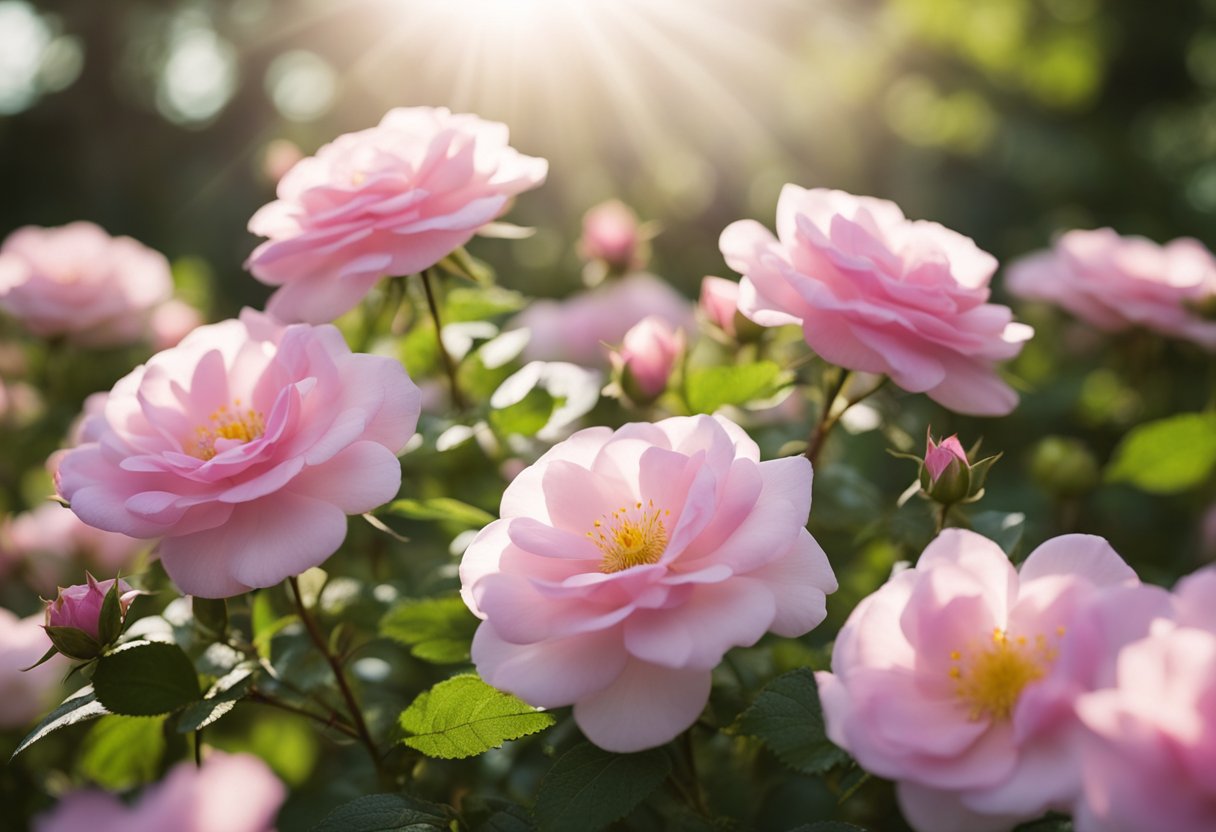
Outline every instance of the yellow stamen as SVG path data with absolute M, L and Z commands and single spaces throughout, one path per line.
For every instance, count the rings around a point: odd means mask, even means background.
M 1024 688 L 1031 683 L 1045 676 L 1059 651 L 1041 635 L 1036 635 L 1032 641 L 1022 634 L 1011 639 L 1000 627 L 992 632 L 990 645 L 967 651 L 966 655 L 958 649 L 950 652 L 952 665 L 947 674 L 956 682 L 955 694 L 969 706 L 971 720 L 977 720 L 986 716 L 994 720 L 1009 719 Z
M 626 506 L 603 516 L 603 521 L 597 519 L 593 524 L 594 530 L 586 534 L 593 541 L 603 554 L 599 570 L 605 573 L 613 573 L 636 566 L 656 563 L 662 556 L 668 543 L 668 532 L 663 518 L 670 516 L 670 511 L 656 509 L 652 499 L 644 506 L 640 501 L 635 503 L 632 509 Z
M 216 442 L 220 439 L 237 440 L 243 443 L 247 443 L 264 435 L 265 427 L 263 414 L 250 408 L 232 413 L 225 404 L 209 415 L 209 424 L 196 428 L 194 438 L 186 443 L 186 451 L 194 456 L 203 460 L 211 460 L 216 454 Z M 238 409 L 241 403 L 240 398 L 233 401 Z

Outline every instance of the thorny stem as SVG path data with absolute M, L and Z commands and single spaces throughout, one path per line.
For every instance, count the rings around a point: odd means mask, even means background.
M 371 735 L 357 700 L 350 686 L 340 660 L 330 651 L 326 640 L 305 602 L 296 576 L 292 576 L 288 579 L 299 615 L 313 643 L 329 664 L 354 724 L 354 728 L 357 736 L 367 749 L 379 774 L 383 777 L 384 772 L 380 753 Z
M 420 274 L 430 313 L 435 328 L 438 347 L 449 381 L 452 401 L 458 411 L 463 412 L 467 409 L 467 404 L 459 387 L 455 363 L 445 347 L 442 336 L 442 324 L 432 285 L 430 270 L 425 268 Z
M 332 712 L 328 717 L 323 714 L 319 714 L 304 708 L 285 701 L 263 691 L 254 689 L 247 697 L 250 701 L 266 705 L 310 719 L 323 725 L 328 728 L 332 728 L 353 739 L 360 739 L 358 732 L 339 719 L 337 712 Z

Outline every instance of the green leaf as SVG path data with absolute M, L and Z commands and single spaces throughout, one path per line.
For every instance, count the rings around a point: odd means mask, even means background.
M 686 382 L 686 396 L 689 407 L 694 413 L 712 413 L 726 405 L 740 406 L 752 401 L 772 396 L 780 387 L 781 367 L 773 361 L 762 361 L 750 364 L 706 367 L 689 372 Z
M 455 499 L 446 497 L 440 497 L 422 500 L 412 499 L 399 499 L 389 504 L 383 511 L 413 520 L 432 521 L 447 521 L 471 528 L 479 528 L 493 521 L 494 516 L 481 509 Z
M 495 272 L 490 265 L 470 255 L 462 246 L 440 261 L 439 267 L 456 276 L 465 278 L 483 286 L 492 286 L 495 282 Z
M 207 634 L 217 638 L 222 638 L 228 629 L 228 613 L 225 599 L 211 599 L 196 597 L 192 597 L 191 602 L 193 614 L 196 622 Z
M 514 696 L 497 690 L 472 674 L 456 676 L 441 682 L 419 696 L 400 716 L 400 725 L 409 735 L 404 739 L 404 743 L 428 756 L 446 759 L 464 758 L 480 754 L 507 741 L 540 731 L 554 724 L 555 720 L 550 714 L 541 712 Z
M 970 519 L 972 530 L 996 542 L 1007 554 L 1012 555 L 1021 542 L 1024 534 L 1026 517 L 1024 513 L 1016 512 L 985 511 L 974 514 Z
M 1171 494 L 1185 491 L 1203 483 L 1216 467 L 1216 413 L 1192 413 L 1174 416 L 1140 425 L 1128 433 L 1116 448 L 1106 472 L 1106 479 L 1111 482 L 1126 482 L 1150 493 Z
M 495 286 L 478 288 L 463 286 L 455 286 L 448 291 L 445 299 L 443 321 L 448 322 L 460 322 L 486 320 L 519 311 L 528 303 L 523 295 L 518 292 Z
M 103 716 L 110 713 L 96 698 L 92 685 L 82 688 L 70 696 L 42 720 L 29 735 L 24 738 L 13 753 L 10 759 L 14 758 L 27 748 L 51 733 L 61 728 Z
M 543 779 L 538 790 L 534 813 L 542 832 L 594 832 L 625 816 L 641 803 L 667 778 L 671 768 L 670 758 L 661 748 L 630 754 L 615 754 L 600 749 L 590 743 L 581 743 L 559 758 Z
M 523 807 L 513 806 L 493 813 L 480 828 L 478 832 L 535 832 L 536 827 Z
M 736 730 L 761 740 L 783 763 L 805 774 L 818 774 L 848 760 L 847 754 L 829 741 L 825 734 L 823 716 L 813 672 L 808 668 L 800 668 L 778 677 L 763 688 L 755 701 L 739 718 Z
M 134 716 L 152 716 L 166 714 L 201 698 L 196 671 L 187 655 L 177 645 L 159 642 L 130 642 L 99 658 L 93 680 L 98 699 L 111 713 Z
M 254 672 L 257 666 L 250 662 L 241 664 L 215 682 L 207 692 L 202 700 L 187 705 L 178 719 L 177 729 L 179 733 L 189 733 L 211 725 L 231 711 L 239 700 L 247 694 L 254 681 Z
M 451 815 L 447 807 L 429 803 L 405 795 L 389 794 L 379 794 L 360 797 L 333 810 L 318 824 L 310 832 L 429 832 L 436 829 L 447 830 L 451 821 Z
M 459 663 L 469 660 L 469 647 L 478 623 L 459 596 L 405 601 L 387 612 L 380 623 L 380 634 L 412 648 L 411 654 L 423 660 L 439 664 Z
M 865 828 L 854 824 L 837 821 L 820 821 L 813 823 L 800 825 L 788 832 L 868 832 Z
M 163 732 L 163 718 L 109 715 L 102 718 L 93 726 L 85 737 L 77 763 L 77 772 L 101 787 L 114 791 L 121 791 L 156 780 L 166 744 Z
M 503 436 L 517 435 L 524 436 L 533 436 L 545 427 L 559 403 L 555 397 L 542 387 L 537 386 L 533 388 L 520 400 L 506 407 L 489 411 L 489 422 L 496 432 Z

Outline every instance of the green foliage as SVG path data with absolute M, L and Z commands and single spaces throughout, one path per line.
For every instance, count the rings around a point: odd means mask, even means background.
M 207 634 L 214 638 L 222 637 L 228 627 L 228 613 L 225 599 L 209 599 L 197 597 L 191 599 L 192 610 L 195 620 L 200 627 Z
M 478 623 L 459 596 L 404 601 L 385 614 L 380 625 L 380 634 L 410 647 L 412 655 L 422 660 L 438 664 L 462 663 L 469 659 L 469 646 Z
M 1151 493 L 1170 494 L 1186 491 L 1203 483 L 1216 467 L 1216 413 L 1191 413 L 1173 416 L 1137 426 L 1120 442 L 1106 471 L 1106 479 L 1111 482 L 1126 482 Z
M 104 597 L 98 620 L 99 640 L 101 644 L 106 645 L 114 643 L 122 632 L 123 617 L 119 595 L 120 585 L 117 579 L 111 585 Z
M 77 770 L 80 775 L 106 789 L 117 791 L 125 790 L 155 780 L 165 751 L 164 717 L 103 716 L 95 723 L 86 736 L 77 759 Z
M 539 711 L 512 695 L 496 690 L 473 675 L 461 675 L 443 681 L 419 695 L 400 716 L 400 725 L 409 735 L 404 740 L 405 744 L 428 756 L 446 759 L 463 758 L 480 754 L 505 742 L 538 732 L 554 724 L 554 716 Z
M 851 823 L 835 821 L 822 821 L 813 823 L 801 825 L 788 832 L 866 832 L 865 828 Z
M 758 738 L 785 764 L 805 774 L 820 774 L 848 760 L 847 754 L 829 741 L 825 735 L 823 715 L 813 672 L 806 667 L 785 674 L 772 681 L 760 692 L 755 701 L 739 718 L 736 731 Z
M 451 812 L 447 807 L 429 803 L 408 796 L 396 794 L 378 794 L 360 797 L 333 810 L 318 824 L 310 832 L 430 832 L 437 829 L 447 830 L 451 821 Z
M 671 760 L 662 748 L 630 754 L 616 754 L 602 750 L 590 743 L 581 743 L 559 758 L 540 783 L 534 813 L 542 832 L 594 832 L 627 815 L 661 785 L 671 771 Z
M 78 628 L 65 626 L 46 626 L 44 629 L 49 639 L 59 653 L 74 659 L 87 660 L 97 657 L 102 652 L 102 644 L 96 639 Z
M 251 663 L 243 663 L 215 682 L 209 689 L 202 700 L 190 703 L 182 710 L 177 723 L 177 730 L 181 733 L 188 733 L 209 726 L 230 712 L 239 700 L 247 694 L 254 681 L 254 671 L 256 666 Z
M 517 435 L 527 437 L 536 435 L 549 421 L 555 409 L 560 404 L 559 400 L 541 386 L 532 388 L 523 398 L 516 402 L 500 409 L 491 410 L 489 416 L 490 424 L 499 435 L 506 436 Z
M 526 305 L 526 298 L 518 292 L 494 286 L 476 288 L 465 286 L 455 286 L 448 291 L 445 298 L 443 318 L 444 322 L 460 322 L 486 320 L 519 311 Z
M 693 413 L 712 413 L 727 405 L 741 406 L 747 403 L 772 396 L 780 389 L 782 372 L 780 366 L 771 361 L 760 361 L 750 364 L 704 367 L 689 372 L 685 384 L 687 404 Z
M 25 737 L 12 754 L 14 758 L 24 750 L 53 732 L 71 725 L 101 717 L 110 712 L 98 701 L 92 686 L 82 688 L 70 696 L 42 720 L 29 735 Z
M 152 716 L 170 713 L 201 698 L 196 670 L 186 655 L 177 645 L 160 642 L 130 642 L 104 655 L 98 660 L 93 682 L 98 700 L 112 713 L 133 716 Z
M 493 521 L 494 516 L 481 509 L 450 497 L 441 497 L 422 500 L 416 499 L 400 499 L 394 501 L 381 511 L 413 520 L 450 522 L 470 528 L 479 528 Z
M 1018 512 L 985 511 L 976 513 L 970 520 L 972 530 L 996 542 L 1008 555 L 1013 555 L 1021 543 L 1025 530 L 1025 514 Z

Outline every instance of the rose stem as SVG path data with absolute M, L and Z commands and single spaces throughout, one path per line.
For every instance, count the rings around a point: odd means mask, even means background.
M 432 320 L 434 324 L 438 346 L 438 350 L 442 358 L 449 381 L 453 404 L 459 412 L 464 412 L 467 408 L 467 404 L 459 387 L 455 363 L 445 347 L 442 336 L 442 325 L 439 311 L 435 298 L 429 269 L 423 269 L 420 274 Z
M 288 580 L 301 619 L 313 643 L 329 664 L 352 718 L 356 732 L 370 754 L 377 772 L 383 777 L 384 773 L 379 751 L 371 735 L 358 703 L 348 682 L 341 661 L 329 650 L 326 640 L 306 605 L 296 576 L 290 576 Z

